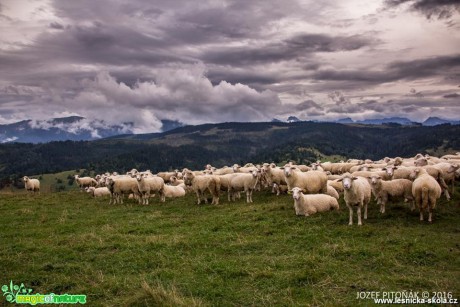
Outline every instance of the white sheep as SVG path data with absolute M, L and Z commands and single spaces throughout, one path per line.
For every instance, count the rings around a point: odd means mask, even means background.
M 234 164 L 233 167 L 233 171 L 236 173 L 249 173 L 254 170 L 258 170 L 257 169 L 253 164 L 245 164 L 250 166 L 244 166 L 242 167 L 237 164 Z
M 26 191 L 33 191 L 35 195 L 35 192 L 40 192 L 40 183 L 38 179 L 34 179 L 27 177 L 29 176 L 24 176 L 23 179 Z
M 304 192 L 308 194 L 327 193 L 327 176 L 324 172 L 320 171 L 316 171 L 302 172 L 298 170 L 296 166 L 284 166 L 284 172 L 285 180 L 290 191 L 295 187 L 299 187 L 303 189 Z
M 179 172 L 178 171 L 174 171 L 172 172 L 160 172 L 156 174 L 156 175 L 164 180 L 164 183 L 169 183 L 171 178 L 171 177 L 175 176 L 176 178 Z
M 371 198 L 371 187 L 369 183 L 366 178 L 360 177 L 355 177 L 348 173 L 347 173 L 340 179 L 337 180 L 342 183 L 344 190 L 344 197 L 346 204 L 349 209 L 349 225 L 353 225 L 353 206 L 357 206 L 358 225 L 362 225 L 361 216 L 361 208 L 365 207 L 364 208 L 364 219 L 367 219 L 367 208 Z
M 97 187 L 99 188 L 91 187 L 87 187 L 86 190 L 92 197 L 98 197 L 109 196 L 111 195 L 110 190 L 106 187 Z
M 415 202 L 419 209 L 420 213 L 420 221 L 424 221 L 423 214 L 423 210 L 428 209 L 429 215 L 428 221 L 432 223 L 432 210 L 435 209 L 437 199 L 441 197 L 441 188 L 437 181 L 422 168 L 415 168 L 411 174 L 411 178 L 415 179 L 412 186 L 412 193 L 415 199 Z
M 260 171 L 256 170 L 253 170 L 248 173 L 243 173 L 239 174 L 231 179 L 229 185 L 228 192 L 234 202 L 235 200 L 235 192 L 245 191 L 247 199 L 247 203 L 253 203 L 252 196 L 253 192 L 257 183 L 259 177 Z
M 170 185 L 174 186 L 178 186 L 182 184 L 184 184 L 184 180 L 179 179 L 175 176 L 171 176 L 170 179 Z
M 135 178 L 137 183 L 139 192 L 141 199 L 142 204 L 147 205 L 149 204 L 149 199 L 151 194 L 159 193 L 161 203 L 165 201 L 165 196 L 164 191 L 165 183 L 162 177 L 154 176 L 151 177 L 147 175 L 137 174 Z
M 228 199 L 229 203 L 231 200 L 230 192 L 229 194 L 228 192 L 230 184 L 231 179 L 240 174 L 238 173 L 228 173 L 230 174 L 220 175 L 219 174 L 220 184 L 220 190 L 228 193 Z
M 410 179 L 410 175 L 411 173 L 415 168 L 415 166 L 410 166 L 404 167 L 406 166 L 397 166 L 399 167 L 395 167 L 394 170 L 392 179 Z
M 285 180 L 284 174 L 284 170 L 278 167 L 273 163 L 269 164 L 265 162 L 262 166 L 263 171 L 264 169 L 265 177 L 266 175 L 268 185 L 272 187 L 273 183 L 277 183 L 279 185 L 285 185 L 287 184 Z
M 84 188 L 92 186 L 92 187 L 96 187 L 98 184 L 98 182 L 94 179 L 90 177 L 79 177 L 79 175 L 75 175 L 74 178 L 80 188 L 81 189 L 83 190 Z
M 123 204 L 123 197 L 126 193 L 128 195 L 132 193 L 137 200 L 140 202 L 139 194 L 140 196 L 137 180 L 128 176 L 113 176 L 108 178 L 107 182 L 107 187 L 111 193 L 111 198 L 109 204 Z
M 294 202 L 294 206 L 296 215 L 300 215 L 309 216 L 314 214 L 318 212 L 323 212 L 333 210 L 339 210 L 339 205 L 337 199 L 331 196 L 323 194 L 310 194 L 306 195 L 302 193 L 302 188 L 294 187 L 292 190 Z
M 397 179 L 389 181 L 384 181 L 379 175 L 373 175 L 368 178 L 371 185 L 373 195 L 377 201 L 377 204 L 380 204 L 380 211 L 382 214 L 385 213 L 385 206 L 389 199 L 402 198 L 406 201 L 411 200 L 412 202 L 412 211 L 415 208 L 414 199 L 412 195 L 412 181 L 405 179 Z
M 177 185 L 179 186 L 164 185 L 164 190 L 163 190 L 165 198 L 173 198 L 184 197 L 186 193 L 185 189 L 181 186 Z
M 339 194 L 337 190 L 332 186 L 331 185 L 327 185 L 327 190 L 326 194 L 333 197 L 338 200 L 339 198 Z
M 220 177 L 213 175 L 196 175 L 193 171 L 185 170 L 184 178 L 184 182 L 187 186 L 191 186 L 192 190 L 196 193 L 197 199 L 197 205 L 201 204 L 201 200 L 202 198 L 206 204 L 208 199 L 204 196 L 205 191 L 209 191 L 212 196 L 212 204 L 218 205 L 219 203 L 220 181 Z
M 340 182 L 336 180 L 341 179 L 341 176 L 340 178 L 333 180 L 329 180 L 327 181 L 327 185 L 332 187 L 339 193 L 343 193 L 344 189 L 343 190 L 343 186 L 341 182 Z

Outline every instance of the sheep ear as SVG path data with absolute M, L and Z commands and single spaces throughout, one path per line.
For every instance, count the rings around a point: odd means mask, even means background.
M 341 179 L 336 179 L 336 182 L 342 182 L 343 180 L 343 178 L 339 178 Z
M 380 179 L 381 179 L 381 176 L 378 176 L 375 178 Z
M 352 180 L 357 180 L 359 178 L 355 177 L 352 177 Z

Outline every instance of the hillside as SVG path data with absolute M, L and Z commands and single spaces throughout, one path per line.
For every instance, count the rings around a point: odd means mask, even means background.
M 123 172 L 132 168 L 143 169 L 150 169 L 154 172 L 185 167 L 201 169 L 205 164 L 210 163 L 218 167 L 235 163 L 272 161 L 279 163 L 292 159 L 300 163 L 308 163 L 319 159 L 362 158 L 379 159 L 386 156 L 412 156 L 419 152 L 426 153 L 435 152 L 439 154 L 458 151 L 460 147 L 460 125 L 442 125 L 433 127 L 389 125 L 375 126 L 356 124 L 316 123 L 312 122 L 280 123 L 271 123 L 229 123 L 186 126 L 162 133 L 118 136 L 95 141 L 69 141 L 40 144 L 24 144 L 16 143 L 0 145 L 0 177 L 3 181 L 16 178 L 25 174 L 34 175 L 83 168 L 96 172 L 115 171 Z

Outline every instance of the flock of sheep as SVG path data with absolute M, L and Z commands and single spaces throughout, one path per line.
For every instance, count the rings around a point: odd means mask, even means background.
M 338 199 L 342 194 L 349 211 L 349 225 L 353 225 L 353 207 L 357 208 L 358 225 L 362 225 L 361 210 L 364 210 L 364 219 L 367 219 L 367 208 L 373 194 L 381 213 L 385 213 L 385 207 L 389 200 L 403 199 L 412 203 L 411 209 L 419 208 L 421 222 L 425 211 L 428 211 L 428 221 L 432 223 L 432 211 L 442 193 L 450 201 L 448 184 L 452 185 L 452 193 L 454 193 L 455 178 L 460 176 L 460 152 L 454 155 L 446 155 L 440 158 L 432 156 L 419 154 L 412 158 L 385 158 L 379 161 L 350 159 L 346 162 L 317 162 L 308 166 L 289 163 L 282 167 L 267 163 L 256 165 L 249 163 L 243 166 L 235 165 L 231 167 L 215 168 L 208 164 L 204 170 L 194 171 L 188 169 L 153 174 L 149 171 L 140 172 L 134 169 L 123 175 L 115 173 L 107 173 L 95 176 L 94 178 L 75 175 L 75 180 L 81 189 L 84 189 L 94 197 L 106 196 L 111 198 L 109 204 L 122 204 L 125 195 L 136 200 L 141 204 L 148 205 L 149 199 L 157 194 L 162 202 L 167 198 L 183 197 L 188 192 L 194 192 L 197 197 L 197 203 L 208 202 L 208 192 L 212 197 L 212 204 L 218 205 L 221 192 L 227 192 L 229 202 L 241 197 L 241 192 L 245 192 L 247 204 L 253 202 L 253 192 L 269 189 L 277 195 L 284 193 L 292 193 L 296 215 L 308 216 L 320 212 L 339 209 Z M 23 178 L 26 190 L 39 191 L 41 183 L 36 179 L 31 179 L 26 176 Z

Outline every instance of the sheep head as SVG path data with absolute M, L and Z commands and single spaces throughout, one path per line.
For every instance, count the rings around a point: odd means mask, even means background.
M 292 192 L 293 196 L 294 201 L 295 200 L 299 200 L 302 196 L 302 189 L 297 187 L 295 187 L 289 192 Z
M 342 177 L 343 178 L 337 179 L 337 182 L 342 182 L 342 187 L 343 185 L 344 189 L 349 190 L 351 187 L 354 180 L 358 179 L 359 178 L 349 175 L 351 174 L 347 174 Z

